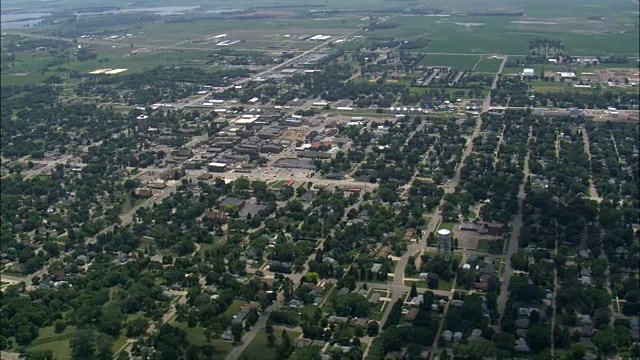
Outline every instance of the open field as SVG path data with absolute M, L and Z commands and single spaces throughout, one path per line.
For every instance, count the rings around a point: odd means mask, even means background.
M 513 23 L 523 20 L 515 16 L 486 17 L 472 16 L 458 17 L 454 16 L 444 17 L 412 16 L 405 15 L 393 20 L 399 25 L 395 28 L 370 32 L 377 36 L 387 36 L 399 38 L 412 38 L 424 35 L 430 42 L 426 48 L 413 50 L 430 53 L 473 54 L 508 54 L 523 55 L 528 53 L 530 40 L 545 38 L 557 38 L 565 43 L 565 52 L 574 55 L 624 55 L 637 56 L 639 49 L 636 32 L 632 32 L 633 28 L 625 25 L 614 25 L 612 29 L 594 33 L 583 27 L 577 18 L 571 20 L 569 26 L 565 26 L 562 32 L 545 24 L 537 24 L 536 29 L 529 24 Z M 557 22 L 568 23 L 567 19 Z
M 459 70 L 471 70 L 476 63 L 480 60 L 480 56 L 470 55 L 452 55 L 432 54 L 428 54 L 421 60 L 420 65 L 429 66 L 448 66 L 454 69 Z
M 502 59 L 487 57 L 483 57 L 481 61 L 476 66 L 474 70 L 476 72 L 482 72 L 491 73 L 495 74 L 497 72 L 502 61 Z

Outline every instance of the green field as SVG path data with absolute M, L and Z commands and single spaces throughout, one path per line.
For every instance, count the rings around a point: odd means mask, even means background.
M 277 347 L 281 342 L 281 338 L 282 330 L 274 330 L 274 334 L 276 337 L 276 345 L 272 347 L 269 346 L 267 339 L 267 334 L 265 330 L 261 329 L 242 354 L 240 358 L 255 359 L 274 359 L 278 358 L 277 351 Z M 287 331 L 287 332 L 292 343 L 300 334 L 299 332 L 291 331 Z
M 414 38 L 422 35 L 430 41 L 426 48 L 412 50 L 429 53 L 468 54 L 492 54 L 525 55 L 529 52 L 529 42 L 534 39 L 551 38 L 562 40 L 565 45 L 565 52 L 574 55 L 624 55 L 637 56 L 639 49 L 637 31 L 628 31 L 634 22 L 630 17 L 622 19 L 620 23 L 612 23 L 598 24 L 602 31 L 594 33 L 593 25 L 581 19 L 576 18 L 553 21 L 546 19 L 527 19 L 528 23 L 522 23 L 522 17 L 512 16 L 496 16 L 492 17 L 476 16 L 461 16 L 435 17 L 403 15 L 393 20 L 400 25 L 393 29 L 377 30 L 371 33 L 380 36 L 392 36 L 398 38 Z M 629 3 L 625 8 L 630 11 L 633 4 Z
M 496 59 L 489 57 L 483 57 L 480 63 L 477 64 L 474 70 L 476 72 L 483 72 L 496 74 L 499 69 L 501 62 L 502 64 L 502 59 Z
M 31 350 L 46 350 L 48 349 L 52 351 L 54 355 L 60 359 L 69 359 L 71 355 L 70 340 L 76 331 L 76 326 L 68 326 L 60 333 L 55 333 L 54 326 L 40 328 L 38 337 L 32 342 L 28 349 Z
M 189 344 L 192 344 L 197 346 L 212 345 L 216 350 L 215 359 L 224 359 L 228 353 L 232 350 L 233 346 L 231 342 L 226 341 L 219 339 L 213 339 L 208 342 L 204 333 L 204 329 L 199 327 L 195 327 L 191 328 L 185 323 L 176 322 L 174 325 L 179 328 L 186 332 L 186 339 Z
M 432 54 L 428 54 L 421 60 L 420 64 L 426 66 L 448 66 L 454 69 L 459 70 L 471 70 L 474 66 L 480 60 L 481 56 L 469 55 L 452 55 Z

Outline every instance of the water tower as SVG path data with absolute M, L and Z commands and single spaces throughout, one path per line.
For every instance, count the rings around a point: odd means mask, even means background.
M 453 246 L 452 242 L 451 231 L 447 229 L 441 229 L 437 231 L 438 239 L 438 251 L 448 253 L 453 251 Z

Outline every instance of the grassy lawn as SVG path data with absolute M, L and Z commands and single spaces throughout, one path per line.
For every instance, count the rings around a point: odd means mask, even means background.
M 54 330 L 54 326 L 48 326 L 40 329 L 38 337 L 33 341 L 28 349 L 31 350 L 43 350 L 50 349 L 58 359 L 66 359 L 70 358 L 71 349 L 70 348 L 70 340 L 73 336 L 76 330 L 75 326 L 67 326 L 64 331 L 58 334 Z
M 115 340 L 113 346 L 112 344 L 112 349 L 114 353 L 124 346 L 127 341 L 127 337 L 123 334 L 122 334 L 116 339 Z
M 415 283 L 417 288 L 420 288 L 424 289 L 428 288 L 427 284 L 428 283 L 424 281 L 420 282 L 422 281 L 405 280 L 404 283 L 405 286 L 412 286 L 413 283 Z
M 271 183 L 268 185 L 275 189 L 283 188 L 286 184 L 287 181 L 285 180 L 279 180 Z
M 383 313 L 381 312 L 371 312 L 370 317 L 370 319 L 377 321 L 381 321 L 383 316 Z
M 247 302 L 241 299 L 236 298 L 223 314 L 224 315 L 231 317 L 237 313 L 243 305 L 245 305 Z
M 438 290 L 446 291 L 450 291 L 452 287 L 452 285 L 451 281 L 448 281 L 441 279 L 440 278 L 439 283 Z
M 453 230 L 455 223 L 449 222 L 441 222 L 439 226 L 439 229 L 442 229 Z
M 213 339 L 208 343 L 204 334 L 204 329 L 200 327 L 189 328 L 186 323 L 177 322 L 173 324 L 186 332 L 186 339 L 188 343 L 198 346 L 211 345 L 216 349 L 215 358 L 218 359 L 224 359 L 228 353 L 232 350 L 233 346 L 231 342 L 226 341 L 219 339 Z
M 477 248 L 478 250 L 489 251 L 490 247 L 490 240 L 484 239 L 480 239 L 476 248 Z
M 281 338 L 282 330 L 274 330 L 274 334 L 276 337 L 276 346 L 270 347 L 267 340 L 267 332 L 262 328 L 256 336 L 242 354 L 239 358 L 258 359 L 278 359 L 277 350 L 277 345 L 281 343 Z M 300 333 L 293 331 L 287 331 L 289 337 L 292 341 L 300 335 Z

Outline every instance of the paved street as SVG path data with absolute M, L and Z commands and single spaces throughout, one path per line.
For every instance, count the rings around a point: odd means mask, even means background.
M 509 288 L 510 280 L 513 274 L 513 270 L 511 262 L 511 258 L 518 250 L 519 237 L 523 223 L 522 207 L 526 195 L 525 190 L 525 184 L 530 172 L 529 167 L 530 149 L 529 149 L 525 158 L 523 171 L 524 175 L 522 183 L 520 185 L 518 196 L 518 212 L 512 222 L 512 228 L 507 250 L 505 257 L 505 268 L 503 274 L 501 291 L 498 300 L 498 311 L 500 314 L 500 321 L 498 322 L 498 326 L 502 319 L 506 306 L 509 294 Z M 533 128 L 530 128 L 528 139 L 528 144 L 531 141 Z

